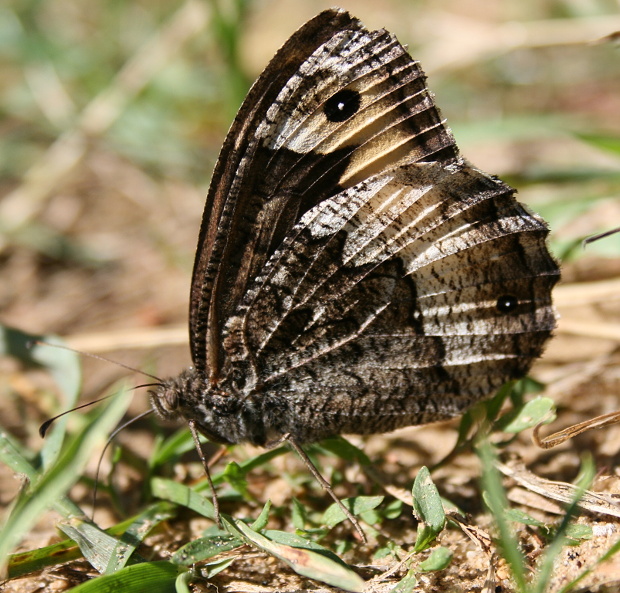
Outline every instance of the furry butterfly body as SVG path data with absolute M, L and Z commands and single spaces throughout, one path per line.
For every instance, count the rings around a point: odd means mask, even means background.
M 370 31 L 345 11 L 327 10 L 308 22 L 280 49 L 250 91 L 229 132 L 216 165 L 200 231 L 190 299 L 190 339 L 194 368 L 166 381 L 151 397 L 153 407 L 162 417 L 184 419 L 214 442 L 264 445 L 282 438 L 301 444 L 344 433 L 376 433 L 456 416 L 512 378 L 524 376 L 556 326 L 550 291 L 559 278 L 559 269 L 546 248 L 547 225 L 516 201 L 512 188 L 468 164 L 461 156 L 428 91 L 423 72 L 393 35 L 383 30 Z

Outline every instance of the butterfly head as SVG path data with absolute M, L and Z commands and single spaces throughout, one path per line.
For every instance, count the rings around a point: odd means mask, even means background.
M 192 421 L 197 430 L 213 442 L 224 444 L 247 442 L 261 444 L 264 439 L 259 429 L 262 424 L 258 421 L 251 398 L 245 397 L 233 390 L 212 385 L 205 374 L 190 368 L 179 375 L 162 381 L 157 389 L 150 392 L 150 400 L 152 407 L 161 418 L 167 421 Z

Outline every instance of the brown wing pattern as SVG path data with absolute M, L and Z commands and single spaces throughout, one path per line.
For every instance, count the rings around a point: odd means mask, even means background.
M 549 292 L 559 277 L 558 267 L 546 249 L 547 226 L 515 200 L 511 188 L 462 162 L 447 167 L 440 163 L 411 164 L 373 177 L 317 205 L 302 218 L 247 292 L 241 309 L 228 323 L 225 343 L 235 375 L 244 377 L 244 391 L 262 393 L 265 398 L 277 398 L 281 422 L 301 440 L 316 440 L 339 432 L 373 433 L 454 416 L 510 379 L 524 375 L 556 325 Z M 311 418 L 319 412 L 324 420 L 319 428 Z
M 296 223 L 317 204 L 376 175 L 416 161 L 438 162 L 445 166 L 458 161 L 457 149 L 426 88 L 424 73 L 393 36 L 384 31 L 369 31 L 343 11 L 326 11 L 305 25 L 280 50 L 253 87 L 232 126 L 216 166 L 205 209 L 193 277 L 190 307 L 190 328 L 192 353 L 197 370 L 207 370 L 213 384 L 225 373 L 229 354 L 223 348 L 223 328 L 265 265 L 292 230 Z

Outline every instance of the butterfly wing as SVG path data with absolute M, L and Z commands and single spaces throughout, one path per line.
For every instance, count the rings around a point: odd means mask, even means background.
M 412 162 L 435 161 L 446 166 L 459 160 L 457 150 L 449 130 L 444 126 L 425 83 L 424 73 L 393 36 L 384 30 L 369 31 L 344 11 L 328 10 L 315 17 L 294 34 L 273 59 L 252 88 L 230 130 L 216 166 L 205 209 L 193 276 L 190 306 L 190 339 L 195 368 L 207 371 L 213 384 L 229 371 L 230 354 L 224 347 L 223 336 L 226 326 L 266 264 L 302 217 L 313 207 L 372 176 Z
M 508 381 L 526 373 L 556 324 L 549 292 L 558 278 L 558 267 L 545 247 L 546 225 L 515 200 L 511 188 L 463 162 L 446 167 L 440 163 L 414 163 L 373 177 L 317 205 L 302 218 L 250 288 L 237 315 L 229 321 L 225 343 L 240 377 L 254 377 L 254 384 L 243 388 L 258 391 L 267 399 L 265 409 L 273 409 L 271 433 L 292 433 L 298 441 L 310 441 L 341 433 L 374 433 L 455 416 Z
M 525 374 L 556 325 L 550 294 L 560 272 L 546 248 L 547 226 L 515 200 L 513 189 L 464 162 L 425 85 L 424 72 L 389 32 L 367 30 L 343 11 L 326 11 L 302 27 L 283 47 L 253 87 L 230 132 L 217 165 L 206 206 L 194 274 L 191 309 L 192 352 L 198 370 L 207 370 L 213 384 L 220 382 L 237 393 L 261 397 L 266 436 L 290 433 L 300 442 L 344 432 L 379 432 L 456 415 L 509 379 Z

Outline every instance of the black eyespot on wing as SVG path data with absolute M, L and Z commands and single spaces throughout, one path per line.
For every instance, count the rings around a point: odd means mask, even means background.
M 324 112 L 327 118 L 331 122 L 341 122 L 345 121 L 355 114 L 359 110 L 361 103 L 361 95 L 356 91 L 348 89 L 340 91 L 327 100 L 324 106 Z
M 504 295 L 498 298 L 496 305 L 497 310 L 501 313 L 510 313 L 514 311 L 518 306 L 519 302 L 517 298 L 511 295 Z

